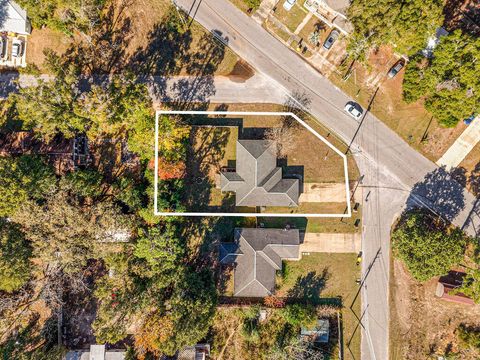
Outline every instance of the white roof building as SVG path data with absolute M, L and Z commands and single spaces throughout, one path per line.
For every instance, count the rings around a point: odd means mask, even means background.
M 90 345 L 90 350 L 81 350 L 69 351 L 66 355 L 65 360 L 124 360 L 126 352 L 123 350 L 106 350 L 105 345 Z
M 0 0 L 0 32 L 10 32 L 23 35 L 27 35 L 31 33 L 31 26 L 30 22 L 27 17 L 27 12 L 18 5 L 18 4 L 11 0 Z

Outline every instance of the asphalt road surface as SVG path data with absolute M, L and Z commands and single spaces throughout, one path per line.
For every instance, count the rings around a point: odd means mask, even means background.
M 363 189 L 368 198 L 364 199 L 362 245 L 364 257 L 362 270 L 365 278 L 362 289 L 362 359 L 384 360 L 388 358 L 388 327 L 389 317 L 388 300 L 389 258 L 389 238 L 390 228 L 396 214 L 400 213 L 406 201 L 426 205 L 465 229 L 470 235 L 477 235 L 476 228 L 480 222 L 476 213 L 476 199 L 461 187 L 450 186 L 451 177 L 440 172 L 436 165 L 417 152 L 374 116 L 368 112 L 360 123 L 345 114 L 342 109 L 349 98 L 298 56 L 267 32 L 253 20 L 237 9 L 227 0 L 176 0 L 177 4 L 207 29 L 218 34 L 229 47 L 258 71 L 269 77 L 272 81 L 267 85 L 276 91 L 280 88 L 287 94 L 301 93 L 307 96 L 311 101 L 308 111 L 350 145 L 363 176 Z M 218 89 L 212 97 L 211 101 L 220 94 Z M 427 182 L 425 186 L 415 187 L 415 184 Z M 237 95 L 236 101 L 241 102 L 242 95 Z

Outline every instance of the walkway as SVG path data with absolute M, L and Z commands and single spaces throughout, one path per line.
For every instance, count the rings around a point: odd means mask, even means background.
M 305 233 L 304 241 L 300 246 L 301 253 L 310 252 L 344 253 L 357 253 L 361 251 L 361 234 L 355 233 L 346 233 L 342 234 L 338 233 Z
M 472 122 L 464 131 L 444 154 L 437 162 L 437 165 L 442 166 L 446 166 L 447 170 L 454 167 L 457 167 L 475 146 L 476 144 L 480 142 L 480 116 L 477 116 Z
M 299 200 L 301 202 L 337 202 L 346 203 L 346 193 L 345 184 L 339 183 L 304 183 L 303 187 L 303 191 L 300 195 Z

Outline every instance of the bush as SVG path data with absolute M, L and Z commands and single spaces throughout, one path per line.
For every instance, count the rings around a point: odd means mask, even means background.
M 403 260 L 413 277 L 420 281 L 426 281 L 433 277 L 446 274 L 453 266 L 458 264 L 462 260 L 467 242 L 465 237 L 460 229 L 446 226 L 433 219 L 430 214 L 416 210 L 403 215 L 402 219 L 394 231 L 392 236 L 394 255 L 400 259 Z
M 260 6 L 261 0 L 244 0 L 245 4 L 251 9 L 256 10 Z
M 294 326 L 307 326 L 314 323 L 317 318 L 315 308 L 311 305 L 293 304 L 291 305 L 287 305 L 282 311 L 282 315 L 286 322 Z
M 478 327 L 473 326 L 469 326 L 465 324 L 460 324 L 460 326 L 458 327 L 456 332 L 460 342 L 465 346 L 472 347 L 478 349 L 480 349 L 480 328 Z

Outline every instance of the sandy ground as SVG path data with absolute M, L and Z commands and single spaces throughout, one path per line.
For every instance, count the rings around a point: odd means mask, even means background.
M 397 260 L 393 260 L 391 284 L 391 319 L 390 330 L 391 340 L 390 349 L 391 359 L 413 360 L 430 359 L 435 355 L 439 356 L 456 353 L 455 359 L 472 360 L 480 358 L 480 353 L 472 349 L 461 349 L 455 331 L 460 324 L 480 325 L 480 305 L 472 306 L 447 302 L 436 298 L 434 294 L 437 281 L 437 277 L 423 284 L 417 282 L 413 280 L 402 263 Z

